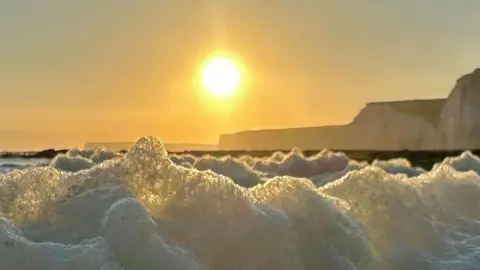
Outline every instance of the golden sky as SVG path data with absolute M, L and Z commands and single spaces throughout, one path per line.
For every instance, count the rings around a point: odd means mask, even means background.
M 155 135 L 168 142 L 186 142 L 215 143 L 219 134 L 247 129 L 340 124 L 348 123 L 367 101 L 438 97 L 446 96 L 459 76 L 480 66 L 480 32 L 479 1 L 415 0 L 373 2 L 348 0 L 340 1 L 314 0 L 242 1 L 167 1 L 149 0 L 139 1 L 119 0 L 114 2 L 89 0 L 77 1 L 46 1 L 0 1 L 0 149 L 23 149 L 82 145 L 88 141 L 132 141 L 142 135 Z M 205 57 L 220 50 L 227 50 L 239 56 L 249 75 L 249 80 L 229 102 L 221 103 L 208 98 L 194 83 L 197 70 Z

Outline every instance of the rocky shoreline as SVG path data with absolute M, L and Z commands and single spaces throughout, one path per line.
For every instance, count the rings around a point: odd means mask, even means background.
M 4 152 L 0 153 L 0 158 L 23 158 L 27 159 L 38 158 L 52 159 L 59 154 L 64 154 L 68 152 L 68 149 L 62 149 L 58 150 L 52 149 L 41 150 L 43 151 L 33 152 Z

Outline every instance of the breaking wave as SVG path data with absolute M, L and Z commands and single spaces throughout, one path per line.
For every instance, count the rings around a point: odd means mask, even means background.
M 278 153 L 263 159 L 246 156 L 239 158 L 225 157 L 221 158 L 168 155 L 160 140 L 152 137 L 143 137 L 123 156 L 103 150 L 94 151 L 74 150 L 53 160 L 49 166 L 23 168 L 0 174 L 0 268 L 8 270 L 105 270 L 186 269 L 241 270 L 396 269 L 479 269 L 480 262 L 480 159 L 469 152 L 444 160 L 429 171 L 412 167 L 408 160 L 376 161 L 370 164 L 350 160 L 346 155 L 325 150 L 312 157 L 304 157 L 299 149 L 287 154 Z

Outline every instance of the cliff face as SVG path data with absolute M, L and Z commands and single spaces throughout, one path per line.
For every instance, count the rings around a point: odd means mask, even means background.
M 409 114 L 395 111 L 388 103 L 378 103 L 368 106 L 359 113 L 351 125 L 355 128 L 354 134 L 356 134 L 357 148 L 366 149 L 398 150 L 409 149 L 435 149 L 438 145 L 437 135 L 435 125 L 422 115 Z M 423 101 L 411 101 L 416 105 L 415 103 L 430 103 Z M 405 108 L 407 102 L 403 102 Z
M 445 100 L 413 100 L 409 101 L 369 103 L 355 118 L 353 122 L 344 126 L 334 126 L 251 131 L 247 131 L 221 136 L 219 145 L 221 149 L 265 150 L 288 149 L 295 147 L 303 149 L 320 149 L 377 150 L 430 149 L 435 149 L 439 147 L 439 143 L 436 128 L 440 112 Z
M 445 148 L 467 149 L 476 148 L 480 148 L 480 69 L 479 69 L 458 79 L 454 88 L 450 94 L 446 103 L 440 115 L 439 128 L 444 144 Z
M 404 149 L 422 149 L 426 150 L 441 149 L 480 149 L 480 68 L 458 79 L 454 88 L 447 99 L 415 100 L 369 103 L 355 118 L 351 124 L 344 126 L 287 129 L 271 131 L 256 131 L 242 132 L 230 135 L 221 135 L 220 148 L 237 149 L 288 149 L 294 147 L 299 147 L 303 149 L 320 149 L 324 148 L 337 149 L 393 150 Z
M 335 149 L 351 149 L 355 144 L 355 138 L 349 130 L 349 126 L 326 126 L 322 127 L 295 128 L 287 129 L 265 130 L 249 131 L 245 131 L 233 134 L 225 134 L 220 136 L 219 149 L 224 150 L 289 150 L 295 147 L 303 149 L 322 149 L 326 148 Z

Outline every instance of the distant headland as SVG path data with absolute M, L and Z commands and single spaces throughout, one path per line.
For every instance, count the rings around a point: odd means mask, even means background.
M 196 151 L 213 151 L 217 150 L 218 146 L 217 145 L 207 144 L 182 143 L 181 143 L 165 143 L 165 147 L 168 151 L 173 152 Z M 133 146 L 134 142 L 93 142 L 89 143 L 86 143 L 84 147 L 87 149 L 97 148 L 99 147 L 104 148 L 111 151 L 115 151 L 128 150 Z

